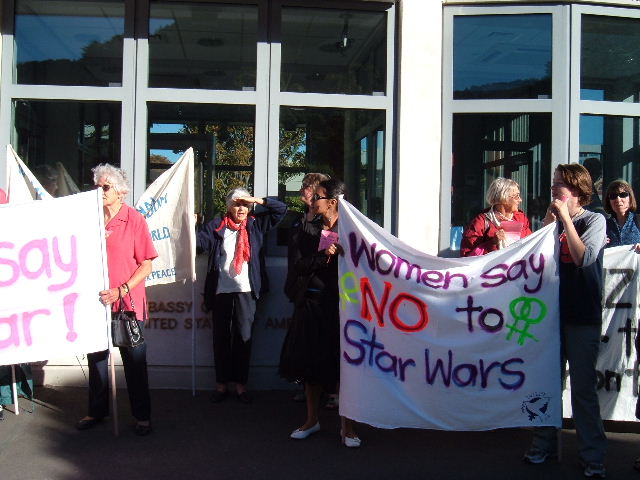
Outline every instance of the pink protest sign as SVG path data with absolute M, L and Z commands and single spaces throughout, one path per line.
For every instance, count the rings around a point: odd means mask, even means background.
M 20 228 L 4 228 L 0 248 L 0 357 L 0 365 L 39 361 L 108 349 L 107 327 L 108 311 L 98 300 L 98 292 L 106 288 L 106 263 L 103 259 L 104 234 L 101 196 L 97 190 L 47 201 L 37 201 L 0 207 L 0 226 L 20 225 Z
M 499 226 L 504 230 L 506 239 L 506 244 L 509 245 L 517 241 L 521 238 L 521 233 L 524 225 L 523 222 L 515 221 L 502 221 Z
M 319 244 L 318 251 L 324 250 L 333 244 L 337 244 L 339 239 L 338 233 L 328 230 L 322 230 Z

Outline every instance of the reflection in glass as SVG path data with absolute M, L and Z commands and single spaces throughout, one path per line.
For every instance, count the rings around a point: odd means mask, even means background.
M 303 206 L 299 198 L 299 191 L 304 173 L 319 172 L 344 180 L 347 188 L 346 198 L 367 216 L 379 224 L 383 225 L 384 199 L 384 155 L 385 115 L 383 111 L 371 110 L 287 107 L 282 107 L 280 117 L 279 171 L 278 177 L 280 198 L 284 198 L 292 210 L 301 212 Z
M 497 15 L 455 16 L 454 21 L 453 80 L 453 99 L 518 98 L 534 99 L 551 97 L 552 51 L 552 18 L 550 14 L 527 14 L 525 15 Z
M 582 38 L 581 49 L 581 100 L 599 100 L 625 102 L 639 102 L 640 84 L 640 19 L 606 16 L 582 15 L 581 34 Z
M 120 166 L 121 108 L 120 103 L 70 101 L 58 102 L 18 100 L 14 102 L 15 111 L 16 151 L 47 189 L 56 197 L 92 189 L 94 184 L 91 169 L 100 163 L 108 163 Z M 49 189 L 44 183 L 51 183 Z
M 15 15 L 15 41 L 17 62 L 16 82 L 23 84 L 82 85 L 91 86 L 121 86 L 122 78 L 124 19 L 124 0 L 106 0 L 96 1 L 74 0 L 47 1 L 39 0 L 17 0 Z
M 629 182 L 633 186 L 635 193 L 640 192 L 640 164 L 637 160 L 640 156 L 640 118 L 632 117 L 612 116 L 580 115 L 580 162 L 588 168 L 593 177 L 596 196 L 594 196 L 594 207 L 598 207 L 597 202 L 602 203 L 602 193 L 611 181 L 621 178 Z
M 465 227 L 472 218 L 485 208 L 485 195 L 490 184 L 498 176 L 510 178 L 518 182 L 523 200 L 520 208 L 525 212 L 531 221 L 533 230 L 540 227 L 550 200 L 550 184 L 551 114 L 534 114 L 518 113 L 516 114 L 455 114 L 453 121 L 452 219 L 451 226 Z
M 255 107 L 242 105 L 189 104 L 166 103 L 148 103 L 148 146 L 147 185 L 155 180 L 162 172 L 171 167 L 190 146 L 194 149 L 196 192 L 196 212 L 202 213 L 207 220 L 226 211 L 224 198 L 230 189 L 237 187 L 243 187 L 253 192 L 254 157 Z
M 201 3 L 181 3 L 161 1 L 155 1 L 150 4 L 149 37 L 149 87 L 243 90 L 255 90 L 257 62 L 257 5 L 221 5 Z
M 282 11 L 282 55 L 281 90 L 289 92 L 303 92 L 370 95 L 375 94 L 384 94 L 386 85 L 386 56 L 387 46 L 386 12 L 355 11 L 286 7 Z

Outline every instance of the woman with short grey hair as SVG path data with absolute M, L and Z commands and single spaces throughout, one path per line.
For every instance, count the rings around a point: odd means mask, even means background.
M 98 182 L 101 178 L 108 182 L 118 193 L 125 196 L 130 192 L 130 187 L 126 172 L 121 169 L 109 164 L 100 164 L 93 169 L 93 176 L 94 184 L 98 185 Z
M 145 218 L 134 208 L 125 204 L 124 199 L 129 190 L 129 186 L 125 171 L 109 164 L 101 164 L 93 169 L 95 185 L 102 193 L 107 261 L 109 274 L 109 288 L 99 292 L 100 301 L 105 305 L 110 305 L 112 312 L 117 310 L 122 306 L 124 310 L 135 311 L 141 332 L 148 315 L 145 280 L 152 270 L 152 261 L 157 255 Z M 146 343 L 133 347 L 119 347 L 123 364 L 132 413 L 136 421 L 134 430 L 137 435 L 144 436 L 151 433 L 150 415 L 151 411 L 146 354 Z M 88 414 L 76 423 L 78 430 L 87 430 L 99 424 L 109 413 L 109 387 L 107 371 L 109 352 L 104 351 L 87 354 L 89 372 L 89 397 Z
M 261 291 L 261 268 L 260 255 L 265 233 L 274 228 L 286 214 L 287 206 L 276 199 L 252 197 L 245 188 L 235 188 L 226 195 L 227 212 L 207 224 L 196 236 L 198 250 L 209 252 L 209 258 L 204 295 L 206 310 L 213 312 L 213 344 L 216 379 L 216 388 L 210 399 L 213 403 L 224 401 L 228 395 L 228 384 L 234 382 L 239 402 L 247 404 L 253 402 L 247 388 L 252 331 L 257 299 Z M 265 208 L 263 212 L 252 214 L 251 212 L 255 203 Z
M 498 176 L 490 185 L 487 191 L 486 201 L 491 206 L 473 218 L 463 233 L 460 252 L 462 257 L 483 255 L 490 252 L 507 247 L 518 239 L 532 234 L 528 217 L 518 208 L 522 201 L 519 185 L 513 180 Z M 510 233 L 504 232 L 508 224 Z

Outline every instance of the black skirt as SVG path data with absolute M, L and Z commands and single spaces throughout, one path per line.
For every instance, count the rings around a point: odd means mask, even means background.
M 339 321 L 338 298 L 334 296 L 328 297 L 316 292 L 309 292 L 296 303 L 291 325 L 288 330 L 282 349 L 280 359 L 279 374 L 287 380 L 322 385 L 327 393 L 335 393 L 339 379 Z

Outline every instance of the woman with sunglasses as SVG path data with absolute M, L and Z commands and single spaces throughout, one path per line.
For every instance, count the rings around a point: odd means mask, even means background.
M 624 180 L 618 179 L 609 184 L 606 195 L 606 202 L 604 206 L 607 213 L 611 215 L 607 220 L 607 232 L 608 242 L 607 247 L 612 247 L 624 245 L 634 245 L 635 250 L 640 250 L 640 230 L 636 216 L 637 205 L 631 185 Z
M 124 171 L 109 164 L 102 164 L 93 169 L 95 185 L 102 190 L 107 259 L 109 274 L 109 289 L 99 292 L 100 300 L 104 305 L 112 305 L 112 311 L 117 311 L 122 301 L 125 311 L 135 311 L 141 331 L 148 316 L 145 280 L 152 270 L 152 260 L 158 256 L 154 246 L 145 218 L 135 209 L 125 204 L 124 199 L 129 191 L 129 185 Z M 148 384 L 146 353 L 146 343 L 133 347 L 120 347 L 131 408 L 136 421 L 134 430 L 137 435 L 143 436 L 151 433 L 150 416 L 150 398 Z M 78 430 L 85 430 L 93 427 L 109 414 L 109 390 L 107 368 L 109 351 L 102 351 L 88 354 L 89 378 L 89 403 L 88 414 L 75 425 Z
M 640 251 L 640 231 L 639 222 L 640 218 L 636 215 L 637 205 L 634 193 L 630 184 L 622 179 L 618 179 L 610 183 L 607 189 L 606 196 L 605 210 L 611 215 L 606 221 L 608 243 L 606 248 L 627 245 L 633 245 L 636 251 Z M 634 469 L 640 471 L 640 456 L 634 460 Z M 640 420 L 640 400 L 638 400 L 636 406 L 636 417 Z
M 291 326 L 281 354 L 279 374 L 289 380 L 304 383 L 307 409 L 305 423 L 290 434 L 291 439 L 303 440 L 320 430 L 318 411 L 322 392 L 334 393 L 339 380 L 340 336 L 338 281 L 338 262 L 337 255 L 343 252 L 337 237 L 339 212 L 338 211 L 338 198 L 345 193 L 345 184 L 335 178 L 319 182 L 314 195 L 312 206 L 314 213 L 322 219 L 315 232 L 300 236 L 290 252 L 290 258 L 299 277 L 304 279 L 304 288 L 296 298 Z M 353 421 L 341 417 L 341 433 L 342 444 L 348 447 L 359 447 L 361 442 L 355 433 Z

